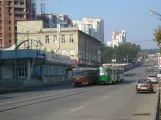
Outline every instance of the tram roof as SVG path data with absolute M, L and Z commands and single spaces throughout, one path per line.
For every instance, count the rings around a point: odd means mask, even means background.
M 71 69 L 73 70 L 97 70 L 97 68 L 84 67 L 77 67 L 75 68 Z
M 100 66 L 99 69 L 103 68 L 110 69 L 124 69 L 121 67 L 110 67 L 104 66 Z

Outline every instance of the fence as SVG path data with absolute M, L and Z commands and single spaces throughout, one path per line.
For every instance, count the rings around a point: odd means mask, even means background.
M 156 105 L 155 105 L 152 116 L 152 120 L 159 120 L 159 116 L 160 102 L 160 90 L 158 90 L 157 95 Z

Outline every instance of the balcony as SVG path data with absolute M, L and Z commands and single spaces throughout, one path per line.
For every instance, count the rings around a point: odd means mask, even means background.
M 19 14 L 23 15 L 24 13 L 24 11 L 15 11 L 15 14 Z
M 25 17 L 15 17 L 15 20 L 18 20 L 20 21 L 23 20 L 21 21 L 25 20 Z
M 15 8 L 25 8 L 25 6 L 23 5 L 14 5 Z

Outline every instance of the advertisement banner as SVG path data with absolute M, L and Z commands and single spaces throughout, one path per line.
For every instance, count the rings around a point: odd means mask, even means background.
M 159 57 L 159 66 L 161 69 L 161 57 Z

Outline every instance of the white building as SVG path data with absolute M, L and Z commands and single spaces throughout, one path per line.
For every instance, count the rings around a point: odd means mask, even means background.
M 103 42 L 101 43 L 104 43 L 104 20 L 103 20 L 99 18 L 84 18 L 81 20 L 74 20 L 72 21 L 74 26 L 77 25 L 78 25 L 78 29 L 86 33 L 99 40 Z
M 112 36 L 112 40 L 111 41 L 107 41 L 107 46 L 111 47 L 118 46 L 124 43 L 126 43 L 126 31 L 124 30 L 120 31 L 122 32 L 118 32 L 114 31 Z

